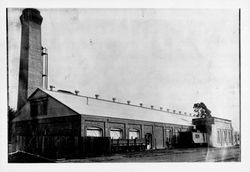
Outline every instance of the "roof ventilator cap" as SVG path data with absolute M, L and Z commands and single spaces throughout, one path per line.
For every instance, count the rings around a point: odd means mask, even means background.
M 77 90 L 75 90 L 75 95 L 78 95 L 79 93 L 79 91 Z
M 52 90 L 56 87 L 51 85 L 48 87 L 50 87 L 50 91 L 54 91 Z

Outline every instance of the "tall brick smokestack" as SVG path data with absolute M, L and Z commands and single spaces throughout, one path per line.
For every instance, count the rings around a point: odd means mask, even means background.
M 26 103 L 27 99 L 31 94 L 37 87 L 43 87 L 43 81 L 42 77 L 43 71 L 43 62 L 41 54 L 42 53 L 41 44 L 41 24 L 43 19 L 38 10 L 29 8 L 23 10 L 20 18 L 22 26 L 21 40 L 21 44 L 20 67 L 19 74 L 18 97 L 18 101 L 17 108 L 19 109 Z

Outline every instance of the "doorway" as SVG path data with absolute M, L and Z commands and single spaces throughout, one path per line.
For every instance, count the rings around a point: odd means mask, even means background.
M 152 134 L 151 133 L 147 133 L 145 136 L 146 148 L 147 150 L 152 149 Z

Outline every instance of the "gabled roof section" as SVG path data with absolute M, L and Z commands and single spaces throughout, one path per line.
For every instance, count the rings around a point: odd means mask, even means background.
M 45 90 L 38 88 L 60 102 L 71 109 L 80 114 L 85 115 L 99 116 L 108 117 L 138 120 L 156 122 L 182 125 L 186 125 L 191 126 L 192 124 L 192 120 L 194 117 L 169 113 L 164 111 L 154 110 L 149 109 L 132 105 L 129 105 L 100 99 L 96 99 L 91 97 L 82 96 L 54 91 Z

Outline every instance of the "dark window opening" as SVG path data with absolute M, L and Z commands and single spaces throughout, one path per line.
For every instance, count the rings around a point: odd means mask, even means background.
M 199 134 L 195 134 L 195 138 L 200 138 L 200 135 Z
M 47 99 L 43 99 L 45 98 L 41 99 L 31 100 L 30 106 L 31 108 L 31 116 L 38 116 L 47 115 Z

